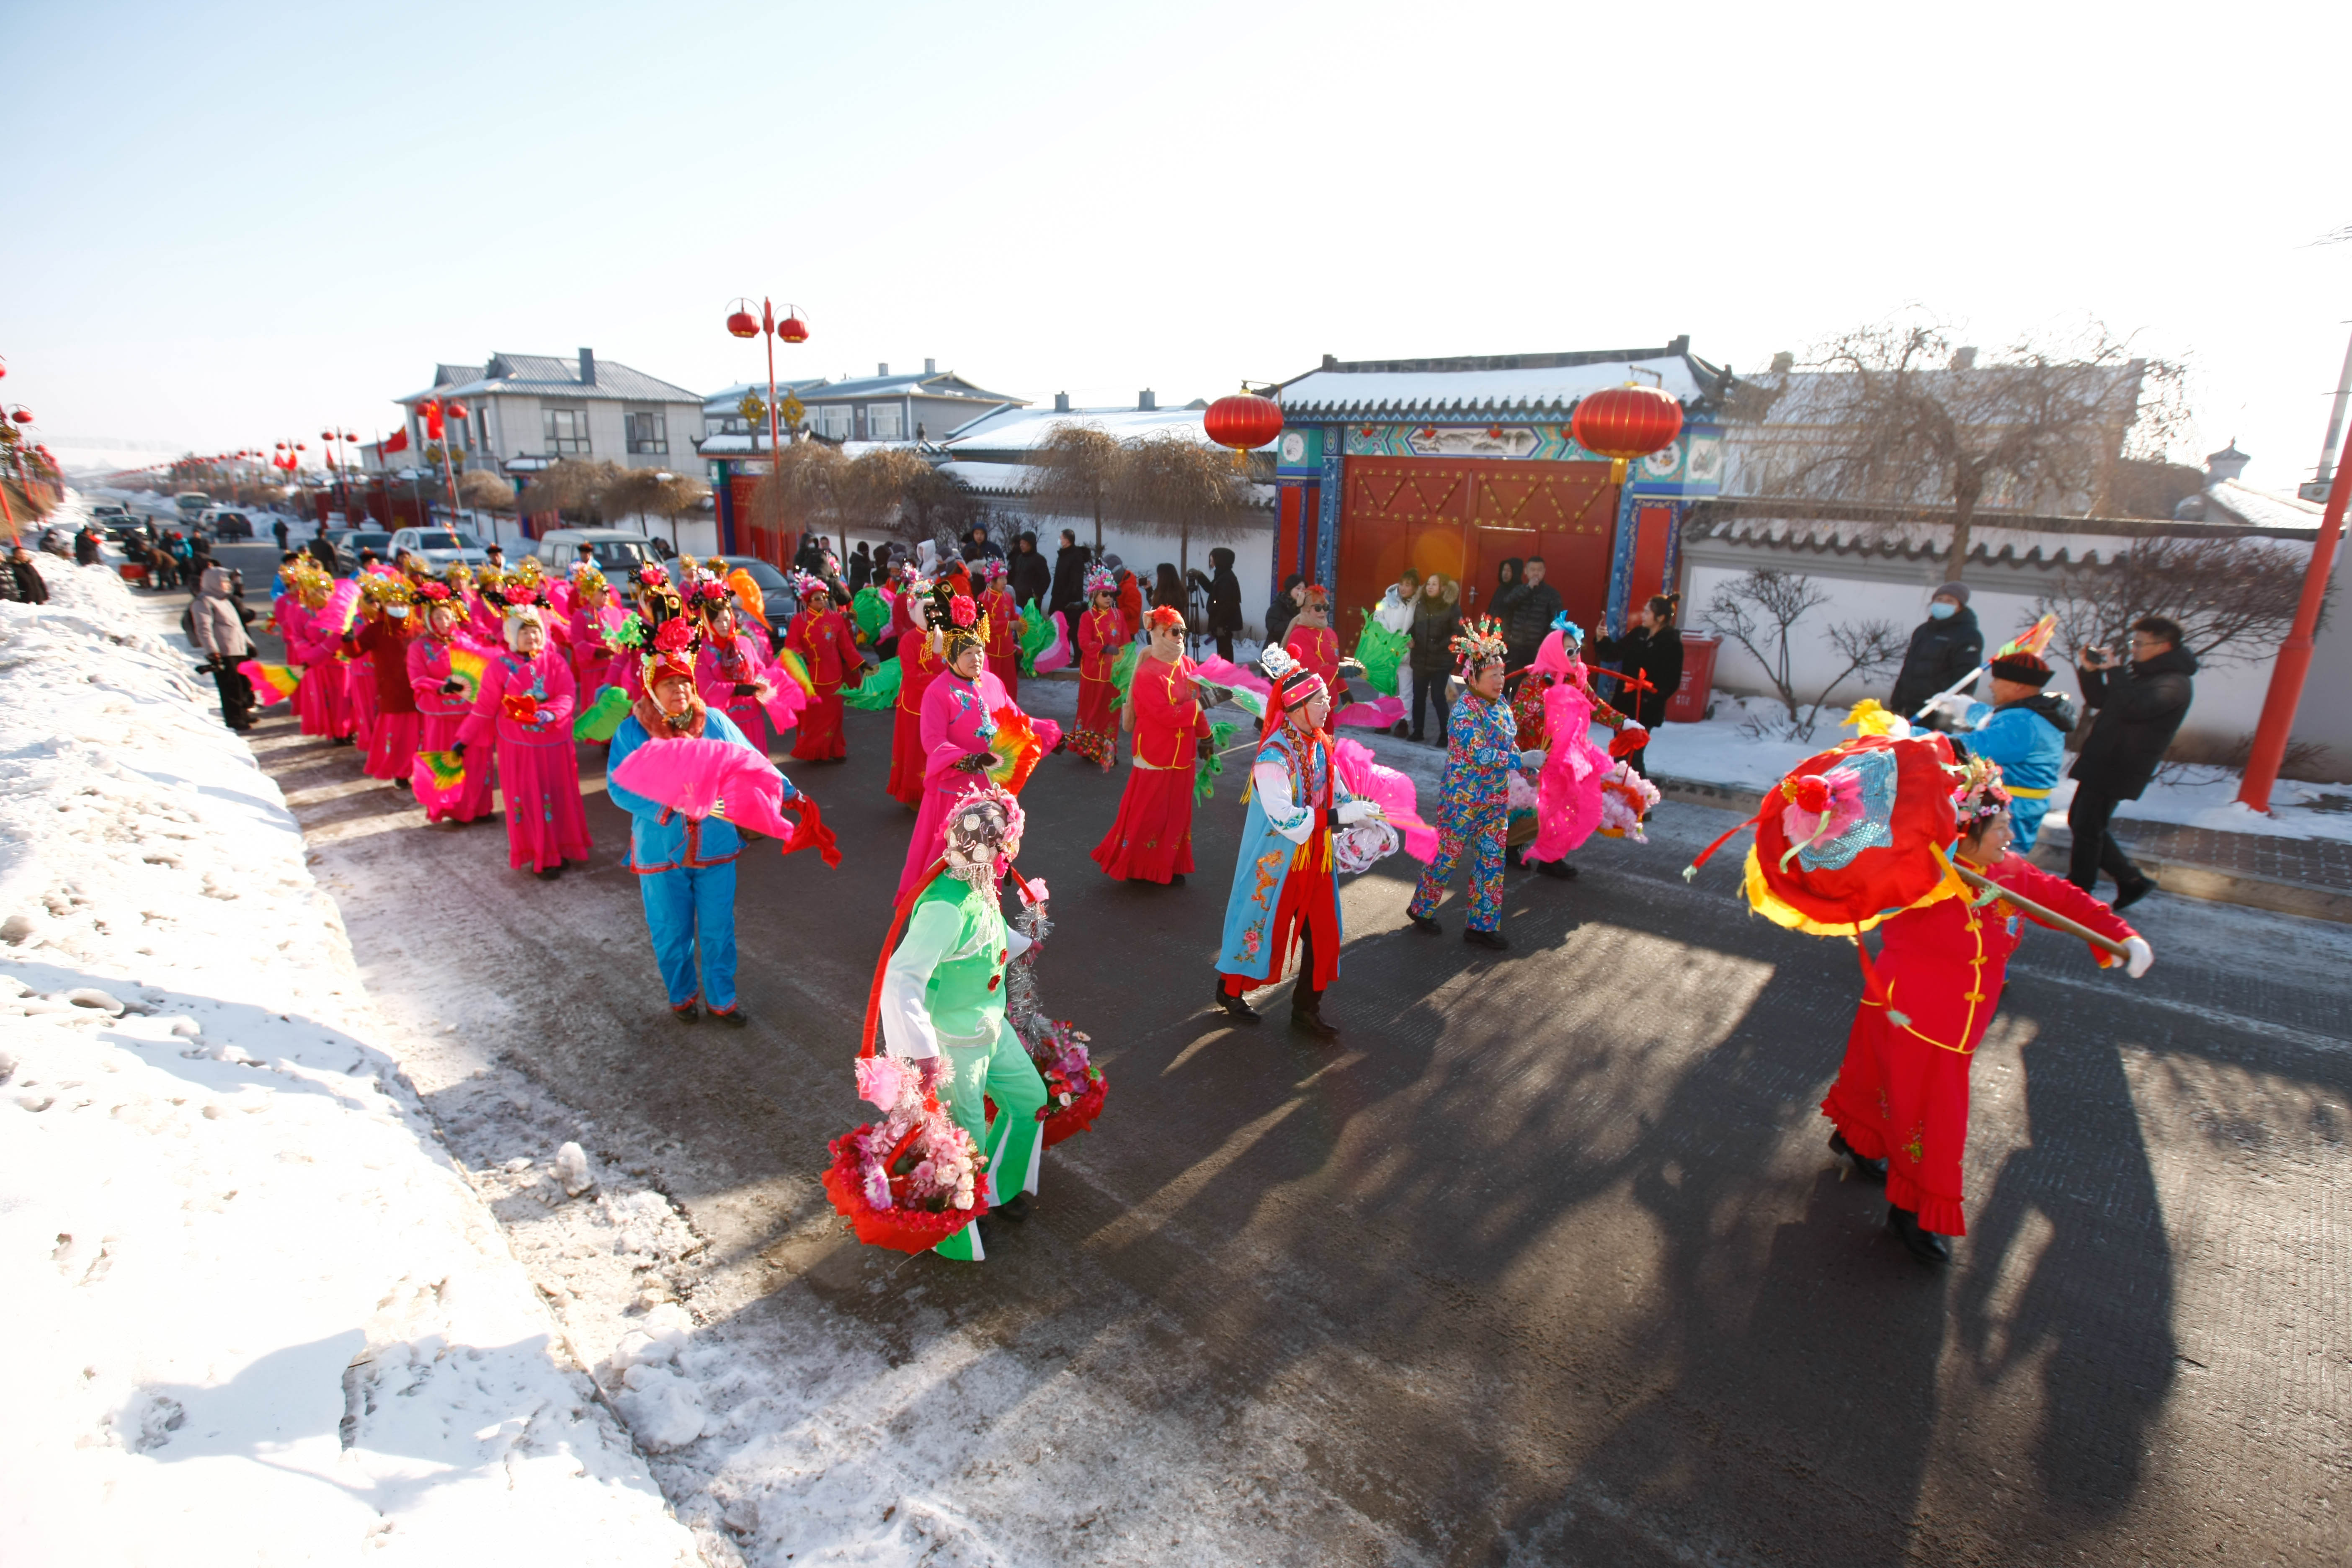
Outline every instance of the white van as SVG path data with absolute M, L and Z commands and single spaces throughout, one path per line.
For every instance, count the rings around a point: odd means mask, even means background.
M 630 531 L 599 528 L 553 530 L 537 541 L 532 552 L 551 576 L 565 576 L 577 557 L 577 546 L 588 544 L 596 564 L 608 582 L 619 584 L 646 562 L 662 563 L 675 553 L 667 542 Z

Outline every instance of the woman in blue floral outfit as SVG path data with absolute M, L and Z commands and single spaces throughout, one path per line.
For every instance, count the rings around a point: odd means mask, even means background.
M 1488 617 L 1476 623 L 1452 642 L 1466 692 L 1450 715 L 1448 761 L 1440 786 L 1437 857 L 1424 870 L 1407 912 L 1415 927 L 1430 935 L 1443 931 L 1434 913 L 1466 851 L 1470 863 L 1470 910 L 1464 940 L 1470 944 L 1499 950 L 1508 947 L 1500 928 L 1509 772 L 1518 766 L 1540 766 L 1543 752 L 1519 749 L 1514 716 L 1502 693 L 1507 647 L 1496 623 Z

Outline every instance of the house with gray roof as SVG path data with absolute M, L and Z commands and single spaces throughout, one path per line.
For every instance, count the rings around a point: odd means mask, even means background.
M 700 395 L 616 362 L 598 360 L 591 348 L 581 348 L 575 357 L 495 353 L 485 364 L 436 364 L 432 385 L 399 397 L 409 438 L 408 452 L 395 455 L 395 466 L 422 466 L 426 437 L 416 405 L 428 398 L 464 403 L 467 416 L 444 426 L 454 453 L 466 457 L 470 467 L 496 467 L 516 458 L 600 458 L 628 468 L 693 470 L 695 438 L 701 429 L 705 399 Z M 371 467 L 384 467 L 381 455 L 372 447 L 365 451 Z
M 1027 406 L 1027 401 L 987 390 L 951 371 L 940 371 L 934 359 L 925 359 L 922 371 L 893 374 L 886 362 L 870 376 L 777 382 L 779 399 L 789 390 L 804 405 L 799 429 L 831 443 L 936 444 L 951 431 L 986 414 Z M 707 399 L 702 411 L 702 435 L 695 446 L 704 458 L 713 463 L 758 458 L 768 450 L 767 424 L 744 420 L 740 406 L 747 392 L 766 399 L 767 384 L 763 381 L 729 388 Z

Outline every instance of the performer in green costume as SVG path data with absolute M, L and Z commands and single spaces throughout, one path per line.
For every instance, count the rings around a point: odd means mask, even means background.
M 902 936 L 883 973 L 880 1016 L 886 1047 L 892 1056 L 914 1062 L 930 1084 L 943 1079 L 949 1111 L 985 1153 L 991 1217 L 1024 1220 L 1038 1185 L 1042 1149 L 1039 1116 L 1047 1097 L 1042 1078 L 1005 1018 L 1005 964 L 1030 945 L 1027 938 L 1008 928 L 999 903 L 998 885 L 1019 848 L 1024 816 L 1013 796 L 992 785 L 960 800 L 945 822 L 940 863 L 914 898 Z M 977 1223 L 939 1244 L 940 1255 L 975 1262 L 985 1256 Z M 1024 891 L 1042 900 L 1042 884 L 1024 884 Z M 996 1102 L 993 1121 L 985 1114 L 988 1098 Z

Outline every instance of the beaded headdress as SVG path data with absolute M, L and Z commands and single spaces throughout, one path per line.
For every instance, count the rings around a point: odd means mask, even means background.
M 1464 630 L 1450 640 L 1449 646 L 1456 659 L 1461 673 L 1465 677 L 1474 676 L 1486 667 L 1504 663 L 1507 657 L 1507 647 L 1497 622 L 1492 617 L 1482 617 L 1465 625 Z
M 1117 579 L 1108 566 L 1097 563 L 1087 567 L 1083 580 L 1084 592 L 1089 599 L 1097 593 L 1115 592 L 1117 588 Z

